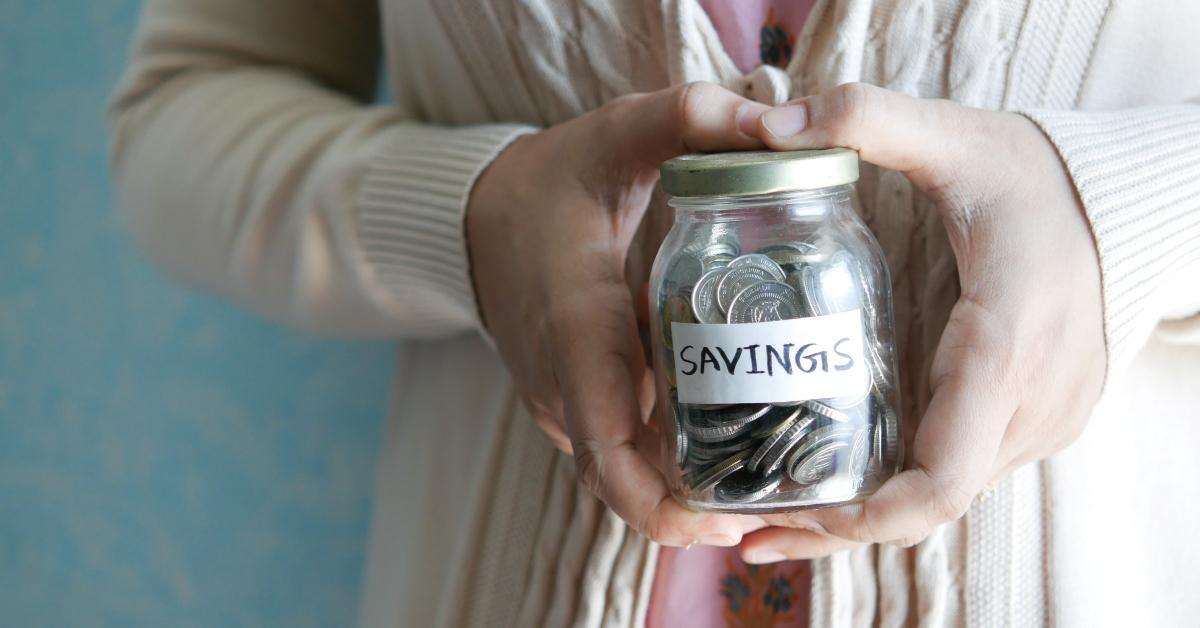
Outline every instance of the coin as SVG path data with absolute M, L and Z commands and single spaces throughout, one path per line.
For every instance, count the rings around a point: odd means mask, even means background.
M 832 424 L 827 424 L 810 431 L 801 442 L 792 452 L 787 461 L 786 468 L 791 476 L 794 468 L 808 456 L 831 442 L 842 441 L 848 447 L 849 439 L 854 435 L 854 430 L 840 425 Z
M 775 280 L 780 281 L 784 280 L 786 274 L 780 266 L 768 256 L 761 254 L 748 254 L 737 257 L 729 262 L 728 267 L 731 269 L 743 267 L 756 267 L 768 272 Z
M 735 257 L 734 255 L 723 253 L 719 253 L 715 254 L 702 256 L 702 260 L 706 272 L 719 268 L 725 268 Z
M 765 255 L 778 264 L 787 272 L 793 271 L 803 265 L 823 262 L 828 258 L 827 254 L 822 252 L 819 246 L 811 242 L 801 241 L 796 241 L 766 246 L 761 248 L 755 252 Z
M 837 452 L 848 447 L 848 443 L 842 440 L 830 440 L 810 448 L 797 448 L 788 462 L 788 475 L 796 482 L 805 485 L 815 484 L 824 480 L 833 472 L 836 459 Z
M 848 422 L 851 418 L 849 414 L 843 411 L 816 400 L 806 400 L 802 405 L 812 412 L 823 417 L 842 423 Z
M 746 266 L 731 269 L 719 280 L 717 288 L 717 296 L 718 304 L 722 312 L 727 312 L 729 304 L 736 295 L 746 288 L 756 283 L 773 279 L 773 275 L 767 271 L 753 266 Z
M 697 441 L 708 443 L 723 441 L 736 437 L 747 431 L 753 422 L 766 414 L 773 407 L 766 404 L 761 406 L 748 405 L 709 413 L 701 413 L 695 412 L 689 413 L 686 422 L 686 428 L 691 438 Z
M 686 429 L 693 439 L 700 442 L 710 443 L 724 441 L 728 440 L 740 435 L 748 429 L 748 426 L 732 424 L 730 425 L 688 425 Z
M 694 492 L 702 492 L 714 486 L 725 478 L 743 468 L 750 453 L 747 449 L 724 460 L 698 472 L 695 476 L 692 488 Z
M 682 424 L 676 419 L 675 424 L 676 446 L 676 459 L 677 465 L 682 466 L 686 462 L 688 451 L 688 441 L 686 431 L 682 428 Z
M 729 503 L 751 503 L 759 501 L 775 492 L 783 481 L 783 472 L 778 472 L 765 476 L 758 475 L 743 469 L 727 477 L 716 486 L 715 495 L 717 499 Z
M 879 455 L 882 468 L 889 473 L 898 467 L 901 461 L 901 445 L 899 432 L 898 417 L 895 409 L 888 400 L 880 391 L 874 397 L 874 404 L 876 408 L 876 419 L 877 429 L 882 429 L 882 433 L 877 440 L 880 444 L 880 451 Z
M 752 441 L 744 439 L 738 439 L 715 443 L 703 443 L 695 441 L 688 441 L 688 456 L 687 460 L 693 464 L 704 466 L 724 459 L 738 452 L 750 449 Z
M 870 430 L 865 428 L 856 432 L 849 451 L 849 459 L 847 465 L 847 470 L 852 483 L 856 488 L 861 485 L 865 478 L 865 472 L 870 456 Z
M 769 404 L 739 404 L 707 410 L 694 411 L 689 415 L 694 419 L 710 424 L 721 424 L 725 425 L 732 424 L 743 425 L 759 419 L 768 413 L 774 407 Z
M 828 314 L 821 296 L 821 290 L 819 270 L 814 265 L 805 265 L 789 276 L 790 283 L 801 295 L 808 310 L 814 315 L 821 315 Z
M 725 317 L 717 301 L 717 285 L 728 271 L 725 267 L 718 267 L 707 272 L 699 278 L 692 292 L 691 303 L 696 320 L 700 323 L 709 324 L 725 323 Z
M 795 447 L 807 436 L 815 420 L 811 415 L 794 424 L 781 434 L 774 444 L 761 460 L 759 466 L 762 473 L 769 474 L 779 469 L 787 455 Z
M 740 255 L 741 250 L 735 236 L 728 234 L 715 234 L 712 239 L 696 242 L 684 248 L 682 253 L 692 255 L 702 260 L 726 257 L 730 260 Z
M 748 469 L 756 471 L 766 456 L 771 453 L 772 449 L 784 436 L 789 429 L 801 423 L 803 416 L 805 428 L 812 422 L 801 407 L 791 410 L 789 414 L 768 432 L 762 435 L 765 439 L 757 448 L 748 463 Z
M 788 284 L 776 281 L 763 281 L 749 286 L 737 293 L 728 305 L 727 314 L 727 321 L 734 324 L 785 320 L 804 316 L 804 308 L 796 291 Z
M 691 306 L 687 297 L 682 294 L 676 293 L 667 298 L 662 305 L 660 334 L 664 344 L 668 349 L 672 349 L 672 322 L 678 322 L 689 323 L 693 321 Z
M 881 390 L 890 387 L 890 383 L 888 375 L 891 370 L 889 363 L 880 354 L 877 342 L 864 342 L 864 352 L 867 365 L 871 375 L 873 384 L 876 388 Z

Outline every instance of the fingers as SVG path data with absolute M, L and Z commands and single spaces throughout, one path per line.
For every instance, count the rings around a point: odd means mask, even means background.
M 734 516 L 694 513 L 683 508 L 671 497 L 663 476 L 638 449 L 639 433 L 645 429 L 637 393 L 644 365 L 640 351 L 629 294 L 618 272 L 613 276 L 560 299 L 550 319 L 556 375 L 563 394 L 567 432 L 571 440 L 581 481 L 630 525 L 649 538 L 665 545 L 686 545 L 698 542 L 713 545 L 733 546 L 741 539 L 741 527 Z
M 1016 409 L 1017 392 L 1010 389 L 1007 368 L 996 357 L 1006 355 L 1005 335 L 998 330 L 996 318 L 972 300 L 964 299 L 957 304 L 937 350 L 933 371 L 933 397 L 914 437 L 912 467 L 888 480 L 878 491 L 862 503 L 827 510 L 791 513 L 767 519 L 775 524 L 816 529 L 856 542 L 896 542 L 909 545 L 924 538 L 938 525 L 961 517 L 984 485 L 992 478 L 1004 434 Z
M 863 83 L 850 83 L 821 94 L 792 101 L 767 111 L 761 118 L 761 138 L 773 150 L 791 150 L 845 147 L 856 149 L 864 161 L 904 173 L 926 193 L 943 184 L 950 170 L 942 164 L 958 164 L 963 144 L 963 128 L 978 123 L 973 111 L 950 101 L 919 99 Z
M 758 136 L 757 119 L 770 107 L 750 100 L 712 83 L 697 82 L 648 94 L 630 96 L 614 101 L 608 110 L 609 120 L 605 128 L 623 140 L 620 158 L 651 166 L 656 170 L 661 162 L 685 153 L 762 149 L 765 145 Z
M 861 543 L 821 533 L 813 530 L 776 527 L 770 527 L 747 534 L 737 549 L 744 562 L 752 564 L 761 564 L 789 560 L 811 559 L 828 555 L 838 551 L 849 549 L 863 545 Z

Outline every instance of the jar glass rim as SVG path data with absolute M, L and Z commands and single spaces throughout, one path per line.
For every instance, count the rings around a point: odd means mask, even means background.
M 811 202 L 849 195 L 853 187 L 850 183 L 814 189 L 796 190 L 747 195 L 676 196 L 668 198 L 668 204 L 677 210 L 690 211 L 717 211 L 781 205 L 805 205 Z M 814 214 L 826 211 L 825 204 L 813 204 Z

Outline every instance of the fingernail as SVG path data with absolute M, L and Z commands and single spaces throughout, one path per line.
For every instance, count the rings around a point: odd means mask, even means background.
M 728 547 L 736 546 L 739 542 L 726 534 L 713 534 L 705 536 L 700 539 L 701 544 L 713 546 Z
M 747 136 L 755 138 L 759 137 L 759 120 L 766 111 L 771 110 L 769 106 L 761 103 L 750 101 L 740 105 L 736 113 L 736 120 L 739 131 Z
M 761 116 L 763 125 L 773 136 L 781 138 L 795 135 L 803 131 L 807 125 L 807 109 L 805 105 L 800 103 L 794 103 L 781 106 L 771 109 Z
M 779 552 L 772 550 L 762 550 L 748 553 L 744 560 L 748 563 L 753 564 L 762 564 L 779 562 L 788 559 L 785 555 Z

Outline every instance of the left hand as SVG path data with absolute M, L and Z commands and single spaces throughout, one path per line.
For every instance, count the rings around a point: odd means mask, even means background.
M 844 146 L 859 150 L 862 160 L 902 173 L 937 205 L 956 258 L 961 291 L 936 350 L 930 374 L 932 398 L 917 427 L 906 468 L 861 504 L 763 517 L 772 526 L 746 536 L 739 548 L 747 562 L 816 557 L 863 543 L 888 542 L 910 547 L 924 538 L 938 525 L 964 516 L 974 497 L 990 482 L 1001 479 L 1021 465 L 1047 457 L 1071 443 L 1083 429 L 1102 388 L 1106 364 L 1099 265 L 1094 242 L 1077 194 L 1055 149 L 1035 124 L 1020 115 L 972 109 L 948 101 L 917 99 L 872 86 L 849 83 L 826 93 L 787 103 L 763 115 L 761 136 L 772 149 L 789 150 Z

